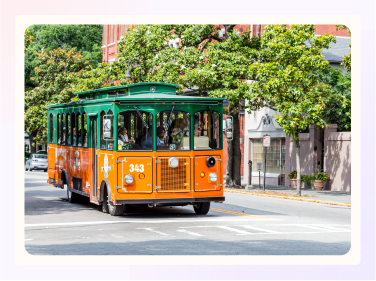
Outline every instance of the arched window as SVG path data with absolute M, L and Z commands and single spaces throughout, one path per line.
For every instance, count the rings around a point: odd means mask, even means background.
M 66 145 L 72 145 L 72 138 L 71 133 L 72 135 L 71 124 L 71 116 L 68 112 L 66 119 L 66 131 L 67 141 Z
M 117 116 L 117 150 L 153 150 L 153 116 L 151 113 L 144 111 L 140 111 L 132 110 L 120 112 Z
M 220 127 L 220 122 L 221 118 L 220 113 L 216 111 L 207 110 L 203 110 L 195 113 L 194 118 L 194 144 L 195 150 L 201 150 L 220 149 L 221 138 Z
M 157 137 L 157 150 L 190 150 L 190 115 L 188 112 L 180 111 L 175 111 L 168 110 L 157 113 L 156 117 L 157 123 L 157 127 L 156 131 Z
M 59 144 L 63 145 L 66 145 L 66 117 L 63 113 L 62 115 L 61 122 L 61 143 Z
M 60 124 L 61 122 L 61 118 L 60 114 L 57 114 L 57 144 L 60 144 L 61 142 L 61 133 L 60 128 L 61 128 Z
M 77 146 L 82 146 L 82 120 L 80 112 L 78 112 L 76 117 L 77 121 L 76 130 L 76 134 Z
M 87 130 L 87 116 L 86 112 L 83 113 L 82 122 L 83 122 L 82 129 L 82 135 L 83 143 L 83 147 L 88 147 L 88 143 Z

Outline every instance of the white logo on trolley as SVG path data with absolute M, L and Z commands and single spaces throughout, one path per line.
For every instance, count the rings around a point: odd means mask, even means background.
M 144 170 L 144 165 L 142 164 L 138 165 L 137 163 L 136 165 L 130 164 L 129 167 L 130 167 L 129 171 L 132 172 L 136 171 L 137 172 L 143 172 Z
M 101 171 L 104 172 L 104 177 L 106 178 L 108 177 L 108 173 L 111 169 L 111 166 L 108 165 L 108 159 L 107 154 L 105 154 L 104 159 L 104 167 L 101 167 Z

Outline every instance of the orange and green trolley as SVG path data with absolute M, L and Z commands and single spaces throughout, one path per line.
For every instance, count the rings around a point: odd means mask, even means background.
M 48 105 L 48 183 L 53 186 L 67 190 L 68 202 L 75 203 L 83 196 L 88 197 L 93 204 L 102 205 L 102 210 L 113 215 L 120 215 L 124 213 L 127 205 L 146 205 L 150 207 L 165 206 L 182 206 L 191 204 L 197 214 L 207 214 L 210 208 L 210 201 L 223 202 L 223 137 L 223 99 L 216 98 L 176 95 L 177 85 L 162 83 L 147 82 L 106 88 L 77 93 L 78 101 L 64 104 Z

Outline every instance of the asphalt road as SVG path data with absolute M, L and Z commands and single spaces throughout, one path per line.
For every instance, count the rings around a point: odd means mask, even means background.
M 207 215 L 196 215 L 192 206 L 178 207 L 134 208 L 120 216 L 115 217 L 101 212 L 101 207 L 87 202 L 71 204 L 67 201 L 66 190 L 51 187 L 46 182 L 47 174 L 42 171 L 25 172 L 25 248 L 31 255 L 344 255 L 350 250 L 351 242 L 350 224 L 351 224 L 350 208 L 345 207 L 225 192 L 226 201 L 222 203 L 212 203 L 211 209 Z

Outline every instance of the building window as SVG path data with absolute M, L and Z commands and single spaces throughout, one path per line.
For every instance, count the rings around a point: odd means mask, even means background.
M 281 174 L 281 156 L 280 143 L 280 139 L 271 139 L 270 147 L 267 148 L 266 163 L 266 173 L 272 173 Z M 257 167 L 256 163 L 261 162 L 264 171 L 264 161 L 265 153 L 264 148 L 262 144 L 262 139 L 252 139 L 252 161 L 253 163 L 252 168 L 252 172 L 257 172 Z

